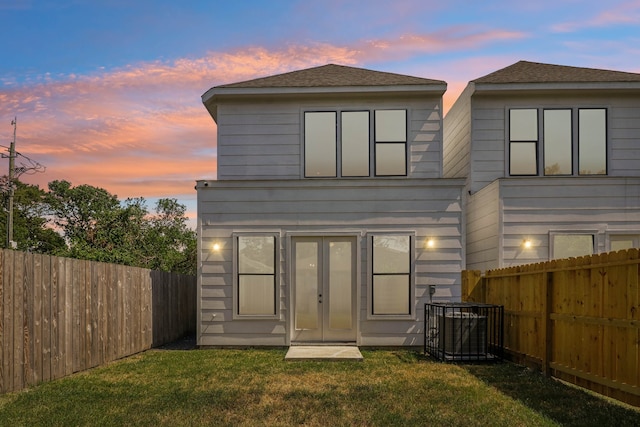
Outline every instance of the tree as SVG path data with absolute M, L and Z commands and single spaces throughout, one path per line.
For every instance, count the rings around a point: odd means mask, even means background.
M 108 223 L 107 219 L 121 206 L 116 196 L 110 194 L 106 190 L 88 185 L 83 185 L 72 187 L 70 181 L 55 181 L 49 183 L 49 192 L 47 196 L 47 201 L 55 226 L 61 230 L 71 250 L 83 248 L 89 251 L 88 256 L 92 259 L 91 255 L 92 249 L 99 245 L 99 235 L 109 231 L 103 229 Z
M 155 214 L 149 218 L 149 227 L 145 236 L 146 247 L 152 250 L 149 268 L 177 272 L 185 274 L 196 274 L 196 262 L 197 254 L 196 233 L 187 227 L 186 207 L 178 203 L 176 199 L 164 198 L 156 202 Z
M 195 275 L 197 246 L 195 232 L 187 227 L 186 208 L 175 199 L 165 198 L 157 202 L 153 213 L 149 212 L 144 198 L 129 198 L 122 202 L 104 189 L 87 185 L 72 186 L 69 181 L 50 181 L 48 193 L 36 186 L 14 181 L 14 219 L 13 236 L 19 250 L 30 251 L 68 257 L 137 266 L 152 269 L 176 272 Z M 0 212 L 0 226 L 6 233 L 7 211 L 3 208 Z M 8 179 L 0 179 L 0 187 L 9 188 Z M 1 247 L 6 247 L 6 239 L 2 239 Z M 9 194 L 5 191 L 5 200 Z
M 14 188 L 13 240 L 17 243 L 17 250 L 41 253 L 54 253 L 66 247 L 64 239 L 50 226 L 47 217 L 46 193 L 39 186 L 26 184 L 16 180 L 13 182 Z M 6 234 L 7 220 L 7 212 L 6 208 L 0 211 L 0 226 Z M 7 206 L 8 193 L 5 192 L 3 206 Z M 6 248 L 6 239 L 2 238 L 1 248 Z M 5 176 L 3 182 L 8 183 Z
M 57 253 L 69 257 L 130 265 L 152 269 L 177 272 L 187 274 L 196 274 L 196 234 L 187 227 L 186 208 L 178 203 L 176 199 L 161 199 L 156 203 L 155 214 L 149 214 L 144 198 L 131 198 L 120 203 L 116 196 L 101 188 L 85 185 L 74 187 L 67 181 L 54 181 L 49 184 L 49 192 L 46 197 L 53 223 L 61 232 L 68 245 Z

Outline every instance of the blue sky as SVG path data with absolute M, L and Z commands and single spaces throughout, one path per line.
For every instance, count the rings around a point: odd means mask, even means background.
M 354 1 L 273 1 L 57 0 L 0 0 L 0 145 L 7 145 L 12 137 L 11 119 L 18 117 L 18 150 L 48 167 L 45 173 L 22 177 L 24 181 L 44 186 L 55 178 L 102 187 L 122 198 L 143 196 L 152 202 L 159 197 L 174 197 L 187 206 L 191 217 L 195 217 L 194 180 L 215 178 L 216 128 L 199 98 L 211 86 L 331 63 L 347 65 L 448 81 L 445 111 L 469 81 L 521 60 L 635 72 L 640 72 L 640 0 L 618 1 L 543 0 L 535 2 L 434 0 Z M 0 173 L 9 166 L 0 162 Z

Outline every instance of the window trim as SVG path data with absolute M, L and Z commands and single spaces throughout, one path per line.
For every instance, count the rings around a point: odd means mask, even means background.
M 280 310 L 280 296 L 281 292 L 280 279 L 280 232 L 265 231 L 265 232 L 260 231 L 258 232 L 232 232 L 233 249 L 232 276 L 232 296 L 233 314 L 232 316 L 233 320 L 257 320 L 280 319 L 281 315 Z M 274 297 L 274 314 L 239 314 L 239 284 L 240 280 L 239 265 L 239 257 L 238 253 L 239 247 L 239 237 L 273 237 L 274 241 L 274 271 L 273 275 Z
M 593 246 L 591 255 L 598 254 L 599 243 L 598 238 L 599 234 L 598 230 L 588 229 L 583 230 L 555 230 L 549 231 L 549 243 L 548 247 L 549 251 L 549 260 L 553 260 L 557 259 L 554 252 L 554 240 L 556 236 L 561 235 L 592 235 L 592 242 Z M 588 254 L 583 256 L 589 256 Z
M 612 238 L 619 237 L 631 237 L 631 238 L 636 246 L 633 247 L 640 248 L 640 230 L 616 230 L 614 231 L 606 231 L 606 248 L 607 252 L 611 252 L 612 250 L 611 248 Z
M 377 232 L 367 233 L 366 237 L 367 253 L 367 320 L 416 320 L 416 314 L 415 265 L 415 253 L 416 231 L 395 231 L 383 232 Z M 373 311 L 374 301 L 373 280 L 374 276 L 373 269 L 373 236 L 409 236 L 409 296 L 409 314 L 375 314 Z

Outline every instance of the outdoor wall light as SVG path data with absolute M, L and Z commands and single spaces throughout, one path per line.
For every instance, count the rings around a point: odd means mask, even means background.
M 221 248 L 221 245 L 217 242 L 212 245 L 212 248 L 214 252 L 219 252 Z
M 435 239 L 431 238 L 428 238 L 425 242 L 425 248 L 434 248 L 435 246 Z
M 532 241 L 529 239 L 524 239 L 522 243 L 523 248 L 528 249 L 532 247 Z

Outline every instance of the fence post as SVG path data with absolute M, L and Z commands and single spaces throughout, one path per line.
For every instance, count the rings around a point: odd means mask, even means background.
M 463 270 L 461 277 L 461 297 L 464 302 L 485 302 L 484 285 L 484 280 L 479 270 Z
M 545 376 L 549 376 L 551 372 L 550 363 L 553 355 L 552 351 L 553 333 L 551 314 L 553 307 L 553 273 L 545 270 L 543 274 L 543 279 L 542 284 L 543 288 L 542 311 L 542 342 L 543 346 L 542 353 L 542 372 Z

